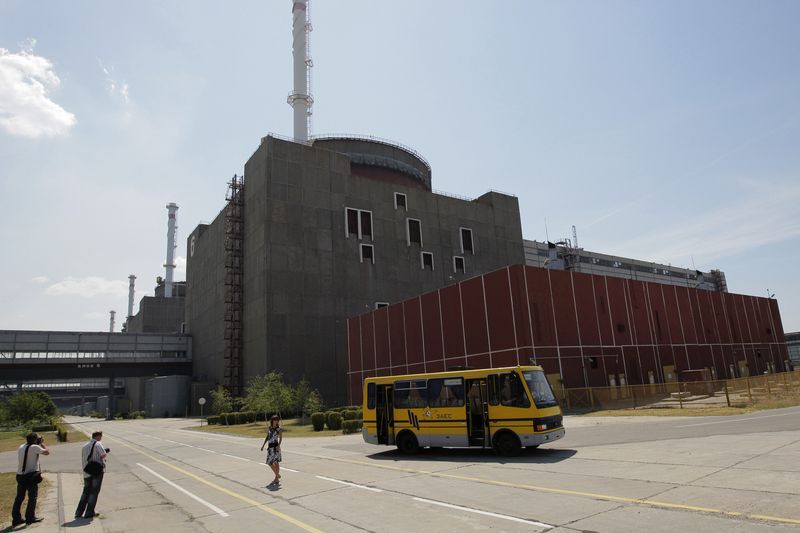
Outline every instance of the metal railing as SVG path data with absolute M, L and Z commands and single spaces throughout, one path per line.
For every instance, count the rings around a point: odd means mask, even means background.
M 800 371 L 794 371 L 723 380 L 661 383 L 638 385 L 627 385 L 611 387 L 595 387 L 563 389 L 560 402 L 565 410 L 578 412 L 583 411 L 629 409 L 656 409 L 663 408 L 698 409 L 720 407 L 744 407 L 766 402 L 783 401 L 800 402 Z

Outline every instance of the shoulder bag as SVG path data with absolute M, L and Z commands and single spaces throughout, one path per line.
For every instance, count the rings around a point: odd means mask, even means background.
M 93 444 L 87 457 L 87 463 L 83 470 L 86 473 L 93 477 L 98 476 L 103 473 L 103 465 L 101 462 L 93 461 L 91 460 L 94 449 L 97 443 L 96 440 Z
M 23 475 L 28 477 L 30 481 L 32 481 L 37 484 L 42 482 L 43 478 L 41 472 L 37 470 Z M 31 444 L 28 444 L 26 447 L 23 461 L 22 470 L 24 472 L 26 467 L 27 457 Z

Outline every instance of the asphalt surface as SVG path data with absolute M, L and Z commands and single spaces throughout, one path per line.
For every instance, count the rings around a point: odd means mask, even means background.
M 281 486 L 266 487 L 272 478 L 256 439 L 204 433 L 184 429 L 197 421 L 174 419 L 131 421 L 76 420 L 77 428 L 105 431 L 104 445 L 111 448 L 108 469 L 97 508 L 102 517 L 93 521 L 71 519 L 81 491 L 79 443 L 57 446 L 41 463 L 53 487 L 38 506 L 46 521 L 25 529 L 40 532 L 79 529 L 86 531 L 357 531 L 631 531 L 797 531 L 800 527 L 800 407 L 730 417 L 566 417 L 566 438 L 513 458 L 499 458 L 490 451 L 458 450 L 426 450 L 414 457 L 402 456 L 392 448 L 364 444 L 360 435 L 284 439 Z M 0 453 L 0 472 L 15 469 L 14 452 Z M 1 517 L 0 524 L 8 526 L 9 517 Z

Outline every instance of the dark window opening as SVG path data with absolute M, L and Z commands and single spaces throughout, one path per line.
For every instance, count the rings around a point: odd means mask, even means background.
M 367 393 L 367 404 L 368 402 L 367 409 L 374 409 L 376 405 L 376 387 L 375 383 L 369 383 Z
M 358 222 L 359 224 L 358 210 L 347 208 L 347 230 L 348 236 L 351 235 L 358 237 Z
M 377 309 L 384 308 L 389 306 L 389 303 L 385 302 L 375 302 L 375 309 Z
M 462 250 L 465 254 L 467 252 L 474 253 L 472 234 L 472 230 L 467 228 L 461 228 L 460 232 L 461 234 L 461 240 Z
M 590 368 L 594 369 L 597 369 L 598 367 L 598 358 L 596 357 L 589 357 L 588 360 L 590 367 Z
M 407 225 L 408 243 L 409 245 L 413 243 L 421 245 L 422 244 L 421 235 L 421 223 L 419 220 L 411 219 L 407 219 Z
M 427 381 L 428 407 L 464 407 L 464 384 L 462 378 L 448 378 L 446 379 L 431 379 Z
M 360 211 L 361 232 L 361 236 L 368 236 L 372 239 L 372 234 L 371 213 L 368 211 Z
M 617 326 L 617 331 L 621 333 L 625 332 L 625 325 L 621 324 L 623 323 L 618 323 Z
M 454 272 L 457 273 L 465 273 L 465 266 L 464 259 L 463 257 L 455 256 L 454 259 Z
M 395 193 L 395 209 L 399 209 L 401 208 L 405 210 L 407 210 L 407 198 L 405 194 L 401 193 Z
M 422 255 L 422 270 L 429 270 L 434 271 L 433 254 L 429 252 L 422 252 L 421 257 Z
M 360 246 L 361 252 L 361 262 L 369 262 L 374 264 L 374 251 L 372 245 L 363 244 Z

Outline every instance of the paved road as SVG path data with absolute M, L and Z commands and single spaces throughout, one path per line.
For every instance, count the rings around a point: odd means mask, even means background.
M 392 449 L 364 444 L 359 435 L 315 438 L 287 438 L 284 442 L 283 483 L 277 490 L 265 487 L 272 477 L 255 440 L 186 430 L 187 420 L 85 421 L 77 425 L 88 430 L 99 428 L 106 433 L 105 444 L 113 449 L 98 508 L 104 517 L 91 523 L 70 519 L 80 492 L 77 443 L 58 447 L 42 462 L 56 488 L 43 503 L 46 523 L 28 529 L 42 533 L 76 527 L 89 531 L 302 531 L 524 531 L 692 531 L 797 531 L 800 526 L 800 407 L 735 417 L 695 418 L 568 418 L 566 439 L 510 460 L 469 450 L 426 451 L 408 459 Z M 0 453 L 0 471 L 13 470 L 13 454 Z

